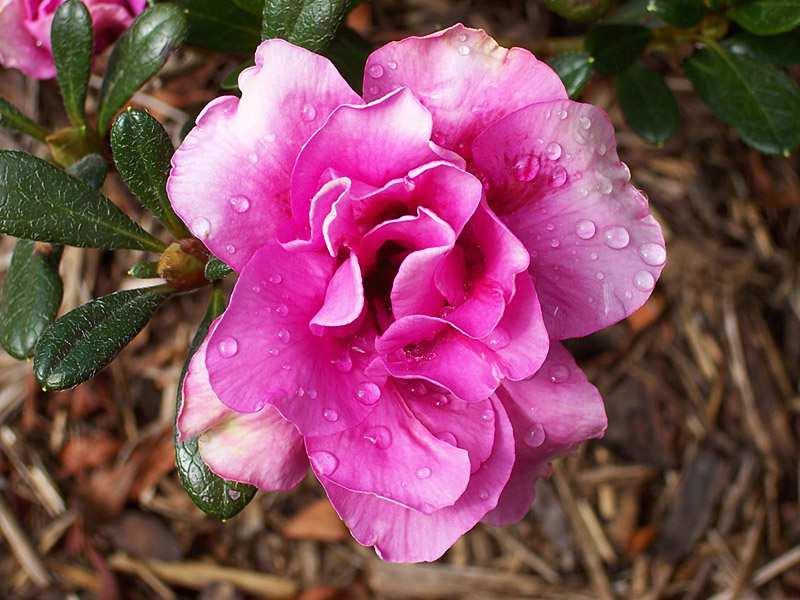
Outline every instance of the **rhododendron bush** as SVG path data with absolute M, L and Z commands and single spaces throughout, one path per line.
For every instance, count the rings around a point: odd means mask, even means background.
M 2 100 L 0 121 L 46 144 L 50 161 L 17 151 L 0 151 L 0 231 L 20 238 L 0 298 L 0 342 L 16 358 L 32 357 L 35 377 L 45 390 L 67 389 L 92 377 L 143 329 L 159 306 L 177 295 L 212 288 L 209 309 L 192 344 L 179 386 L 175 443 L 180 479 L 194 502 L 210 515 L 229 519 L 248 503 L 256 491 L 290 491 L 312 472 L 355 539 L 389 562 L 434 561 L 480 521 L 500 527 L 521 520 L 532 506 L 535 481 L 549 474 L 551 460 L 604 433 L 607 422 L 602 400 L 562 341 L 592 334 L 629 316 L 647 301 L 668 258 L 662 230 L 618 153 L 613 125 L 603 109 L 572 99 L 595 72 L 616 77 L 620 103 L 631 128 L 653 143 L 666 142 L 677 126 L 677 105 L 650 56 L 667 45 L 692 47 L 683 67 L 705 101 L 752 146 L 769 153 L 787 152 L 800 143 L 797 90 L 757 35 L 796 36 L 797 10 L 780 14 L 791 27 L 770 25 L 770 13 L 722 3 L 651 3 L 645 13 L 621 10 L 588 30 L 584 45 L 544 62 L 527 49 L 502 47 L 484 31 L 459 24 L 388 43 L 364 55 L 340 51 L 355 34 L 338 28 L 351 2 L 237 2 L 213 10 L 205 2 L 154 3 L 130 0 L 0 1 L 0 63 L 38 79 L 57 78 L 69 126 L 51 132 Z M 237 92 L 209 101 L 181 137 L 177 150 L 161 123 L 128 101 L 186 39 L 193 46 L 251 55 L 226 85 Z M 132 276 L 161 278 L 159 285 L 129 289 L 96 299 L 54 320 L 62 298 L 58 267 L 63 245 L 145 251 L 159 256 L 131 266 Z M 101 192 L 109 160 L 127 187 L 163 224 L 172 241 L 144 230 Z M 546 4 L 566 19 L 598 19 L 607 13 L 608 2 L 552 2 Z M 90 73 L 106 64 L 101 86 L 87 107 Z M 770 94 L 751 92 L 766 75 Z M 725 38 L 732 24 L 750 32 Z

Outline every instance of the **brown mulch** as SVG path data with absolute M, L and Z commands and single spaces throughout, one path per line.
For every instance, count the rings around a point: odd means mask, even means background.
M 702 105 L 680 75 L 667 80 L 678 96 L 683 120 L 681 132 L 663 148 L 649 147 L 624 127 L 609 81 L 595 80 L 583 97 L 608 109 L 617 126 L 621 157 L 630 165 L 635 183 L 647 191 L 668 239 L 669 263 L 649 304 L 624 322 L 569 346 L 604 395 L 609 417 L 608 436 L 557 462 L 552 479 L 540 483 L 533 510 L 520 524 L 502 529 L 478 526 L 434 565 L 386 565 L 352 541 L 311 477 L 292 493 L 259 495 L 238 518 L 222 524 L 204 516 L 182 491 L 173 466 L 171 435 L 176 383 L 188 342 L 204 308 L 205 292 L 176 299 L 98 378 L 73 390 L 50 394 L 39 393 L 27 365 L 0 353 L 0 598 L 206 599 L 297 598 L 304 600 L 395 598 L 735 599 L 800 597 L 800 453 L 800 187 L 797 158 L 767 158 L 746 147 Z M 549 23 L 537 2 L 373 1 L 350 21 L 376 43 L 461 20 L 493 31 L 504 44 L 540 48 Z M 237 60 L 185 52 L 170 63 L 162 76 L 135 99 L 176 132 L 217 91 L 219 82 Z M 124 274 L 141 253 L 68 249 L 63 253 L 64 312 L 98 295 L 138 283 Z M 0 93 L 33 115 L 58 115 L 53 83 L 34 84 L 9 71 L 0 71 Z M 112 176 L 105 192 L 132 214 L 139 209 Z M 36 150 L 36 146 L 0 130 L 0 147 Z M 0 238 L 0 273 L 7 267 L 13 239 Z

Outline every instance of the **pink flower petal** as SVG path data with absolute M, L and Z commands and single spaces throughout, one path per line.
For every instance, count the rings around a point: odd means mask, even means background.
M 529 51 L 520 48 L 504 49 L 482 30 L 470 29 L 458 24 L 445 30 L 423 37 L 411 37 L 388 44 L 372 53 L 366 64 L 364 81 L 365 99 L 372 100 L 400 87 L 408 87 L 433 114 L 434 141 L 468 158 L 469 144 L 476 135 L 494 121 L 518 109 L 533 103 L 566 98 L 567 94 L 557 74 L 546 64 L 537 60 Z
M 374 408 L 359 401 L 356 394 L 360 385 L 370 380 L 362 374 L 372 357 L 370 344 L 364 343 L 358 352 L 351 352 L 356 338 L 330 335 L 318 336 L 312 333 L 308 323 L 322 305 L 336 263 L 327 253 L 289 252 L 273 242 L 257 252 L 241 273 L 227 309 L 210 339 L 206 361 L 212 387 L 223 403 L 239 412 L 256 412 L 268 403 L 274 406 L 305 435 L 327 435 L 355 426 Z
M 386 385 L 378 398 L 378 387 L 365 388 L 364 393 L 374 398 L 376 407 L 360 425 L 331 436 L 305 438 L 308 455 L 316 475 L 324 484 L 331 482 L 351 491 L 369 493 L 427 514 L 454 504 L 466 489 L 470 474 L 468 453 L 438 439 L 419 422 L 410 411 L 394 386 Z
M 364 290 L 359 263 L 355 253 L 351 253 L 349 259 L 343 262 L 335 272 L 326 290 L 324 304 L 314 316 L 311 321 L 312 326 L 325 327 L 339 327 L 350 324 L 358 318 L 364 308 Z
M 339 104 L 361 102 L 327 59 L 277 39 L 263 42 L 255 53 L 256 66 L 242 72 L 239 80 L 243 98 L 221 97 L 209 104 L 197 119 L 197 126 L 191 131 L 173 157 L 173 167 L 167 187 L 170 200 L 176 212 L 215 255 L 237 270 L 241 270 L 256 250 L 273 238 L 279 226 L 290 217 L 289 198 L 290 173 L 302 145 Z
M 5 67 L 18 69 L 28 76 L 35 79 L 50 79 L 55 77 L 55 66 L 51 53 L 44 45 L 38 46 L 35 37 L 30 33 L 25 25 L 26 19 L 24 0 L 0 0 L 0 38 L 2 42 L 0 46 L 0 64 Z
M 361 544 L 374 547 L 379 557 L 390 562 L 410 562 L 433 561 L 440 557 L 465 533 L 474 527 L 487 511 L 496 505 L 500 492 L 508 480 L 514 461 L 514 445 L 510 423 L 501 404 L 495 400 L 494 407 L 496 424 L 493 451 L 490 457 L 470 479 L 467 489 L 454 505 L 444 508 L 429 515 L 394 504 L 369 494 L 352 492 L 323 479 L 323 485 L 335 509 L 349 527 L 354 538 Z
M 494 525 L 504 525 L 518 521 L 526 514 L 532 501 L 535 479 L 549 473 L 549 463 L 554 457 L 568 452 L 586 439 L 602 437 L 607 423 L 602 400 L 598 391 L 587 379 L 570 354 L 560 343 L 552 342 L 546 362 L 532 379 L 519 382 L 505 382 L 497 392 L 507 411 L 514 429 L 517 459 L 511 477 L 496 509 L 487 515 L 485 521 Z
M 550 336 L 557 339 L 587 335 L 621 320 L 637 309 L 647 300 L 663 267 L 666 257 L 661 229 L 650 213 L 646 198 L 629 183 L 630 172 L 617 158 L 612 125 L 603 111 L 592 106 L 564 100 L 534 105 L 515 112 L 492 126 L 474 141 L 473 154 L 476 166 L 485 176 L 489 184 L 488 197 L 491 206 L 527 248 L 533 258 L 530 266 Z

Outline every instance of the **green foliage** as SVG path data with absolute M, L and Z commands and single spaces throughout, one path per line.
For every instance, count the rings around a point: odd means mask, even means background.
M 262 34 L 263 39 L 278 37 L 313 51 L 320 51 L 330 43 L 350 6 L 349 0 L 265 0 L 263 13 Z
M 71 165 L 66 171 L 71 175 L 79 179 L 95 190 L 99 190 L 102 186 L 108 171 L 108 166 L 104 159 L 99 154 L 90 154 Z
M 360 94 L 362 90 L 364 69 L 367 58 L 373 49 L 370 43 L 349 27 L 342 26 L 325 50 L 324 53 L 333 63 L 351 87 Z
M 749 57 L 759 61 L 787 67 L 800 64 L 800 29 L 773 36 L 759 36 L 749 33 L 739 33 L 726 40 L 723 45 L 732 53 Z
M 178 440 L 176 427 L 175 449 L 178 472 L 182 485 L 194 503 L 206 513 L 219 519 L 229 519 L 241 511 L 252 499 L 256 492 L 256 487 L 222 479 L 210 471 L 200 456 L 198 440 Z M 182 386 L 191 358 L 206 337 L 211 322 L 224 311 L 226 303 L 223 291 L 214 288 L 207 312 L 192 341 L 180 379 L 177 398 L 178 413 L 183 401 Z
M 648 11 L 653 13 L 667 23 L 677 27 L 690 27 L 696 25 L 703 17 L 706 11 L 703 0 L 651 0 L 647 6 Z
M 661 145 L 675 133 L 679 124 L 679 113 L 676 99 L 661 75 L 638 63 L 631 66 L 617 77 L 617 92 L 620 104 L 627 123 L 638 135 L 653 144 Z
M 635 62 L 642 54 L 651 38 L 651 30 L 639 25 L 615 24 L 601 24 L 592 28 L 587 35 L 585 42 L 586 49 L 594 59 L 594 68 L 602 74 L 614 74 L 622 71 Z
M 800 0 L 750 0 L 745 2 L 738 4 L 728 11 L 728 16 L 735 21 L 745 29 L 758 35 L 773 35 L 790 31 L 800 25 Z
M 0 96 L 0 126 L 26 134 L 40 141 L 44 142 L 49 132 L 44 128 L 26 116 L 17 108 L 5 99 Z
M 225 277 L 234 272 L 228 265 L 213 256 L 207 262 L 204 269 L 204 276 L 209 281 L 215 281 Z
M 261 40 L 261 20 L 240 7 L 244 2 L 234 2 L 215 0 L 177 0 L 177 4 L 184 10 L 189 26 L 187 44 L 220 52 L 252 53 Z
M 591 77 L 593 69 L 592 65 L 593 61 L 592 57 L 588 53 L 582 52 L 564 52 L 553 57 L 549 62 L 552 68 L 557 72 L 563 83 L 570 98 L 574 98 L 580 94 L 584 87 Z
M 81 0 L 68 0 L 56 10 L 51 27 L 52 52 L 56 66 L 58 82 L 62 92 L 64 106 L 71 123 L 77 127 L 86 125 L 85 103 L 90 73 L 93 40 L 92 21 L 88 10 Z
M 162 67 L 171 52 L 185 40 L 188 27 L 184 13 L 174 4 L 158 4 L 142 13 L 117 42 L 110 57 L 106 74 L 101 89 L 98 117 L 98 129 L 102 135 L 107 131 L 113 117 L 140 87 Z
M 569 20 L 581 22 L 596 20 L 605 14 L 608 10 L 610 6 L 610 0 L 544 0 L 545 6 L 550 10 Z

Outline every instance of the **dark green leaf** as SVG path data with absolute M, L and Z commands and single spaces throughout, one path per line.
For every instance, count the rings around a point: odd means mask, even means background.
M 111 143 L 114 159 L 118 172 L 129 189 L 135 194 L 142 204 L 154 213 L 178 239 L 191 236 L 185 226 L 172 210 L 166 191 L 166 185 L 171 167 L 170 160 L 174 152 L 174 148 L 168 135 L 160 123 L 147 113 L 137 110 L 129 110 L 122 113 L 114 123 L 111 133 Z
M 262 38 L 281 38 L 313 51 L 323 50 L 333 38 L 349 7 L 349 0 L 265 0 L 263 16 Z
M 685 61 L 684 70 L 698 92 L 710 109 L 723 121 L 737 128 L 745 142 L 762 152 L 769 154 L 788 154 L 800 141 L 800 90 L 795 82 L 774 66 L 762 63 L 745 56 L 731 54 L 716 44 L 709 43 L 707 47 Z
M 159 278 L 160 276 L 158 272 L 158 262 L 154 261 L 144 261 L 134 264 L 128 271 L 128 275 L 134 278 L 144 279 L 155 278 Z
M 74 127 L 85 125 L 85 102 L 90 73 L 93 41 L 92 19 L 85 5 L 79 0 L 68 0 L 59 7 L 54 16 L 51 27 L 52 52 L 56 66 L 58 82 L 61 89 L 67 115 Z
M 67 170 L 69 174 L 81 180 L 92 188 L 98 190 L 102 187 L 108 170 L 108 166 L 104 159 L 98 154 L 91 154 L 84 157 L 70 166 Z
M 243 10 L 249 13 L 258 17 L 262 16 L 264 0 L 233 0 L 234 4 Z
M 565 18 L 573 21 L 584 22 L 598 19 L 608 11 L 610 4 L 610 0 L 544 0 L 544 4 L 548 9 Z
M 166 246 L 142 229 L 105 197 L 91 187 L 47 162 L 22 152 L 12 151 L 0 151 L 0 232 L 22 238 L 86 247 L 96 247 L 108 249 L 125 248 L 161 252 Z
M 582 52 L 566 52 L 554 56 L 549 62 L 550 66 L 557 72 L 563 83 L 569 96 L 572 97 L 578 96 L 591 77 L 593 59 L 588 53 Z
M 47 130 L 26 116 L 13 105 L 0 96 L 0 126 L 18 131 L 26 134 L 40 141 L 44 142 L 49 133 Z
M 261 19 L 241 9 L 231 2 L 216 0 L 177 0 L 178 5 L 184 9 L 189 25 L 188 44 L 220 52 L 227 52 L 252 54 L 261 40 Z
M 800 63 L 800 29 L 794 31 L 772 36 L 759 36 L 749 33 L 740 33 L 725 40 L 723 44 L 729 51 L 735 54 L 747 56 L 763 62 L 767 62 L 782 66 L 792 66 Z
M 24 359 L 33 355 L 35 346 L 43 332 L 55 317 L 61 302 L 62 294 L 62 283 L 58 273 L 58 269 L 62 248 L 26 240 L 18 240 L 0 292 L 0 343 L 9 354 L 19 359 Z
M 174 4 L 158 4 L 140 15 L 133 24 L 117 42 L 110 57 L 106 74 L 101 90 L 98 117 L 98 129 L 102 134 L 107 131 L 113 117 L 140 87 L 162 67 L 172 50 L 181 44 L 186 37 L 188 25 L 183 12 Z
M 750 32 L 760 35 L 774 35 L 789 31 L 800 25 L 800 0 L 751 0 L 736 6 L 728 11 L 728 16 Z
M 205 265 L 204 274 L 205 278 L 209 281 L 215 281 L 223 278 L 234 272 L 231 268 L 223 262 L 212 256 Z
M 676 132 L 679 122 L 679 114 L 677 102 L 673 94 L 661 76 L 639 64 L 635 64 L 617 76 L 617 92 L 620 104 L 627 123 L 639 136 L 656 145 L 661 145 Z
M 351 28 L 343 26 L 339 30 L 324 52 L 325 56 L 329 58 L 352 88 L 360 94 L 362 90 L 364 69 L 367 58 L 373 49 L 371 44 Z
M 43 334 L 36 348 L 34 359 L 34 375 L 45 390 L 57 390 L 69 388 L 88 380 L 104 367 L 141 331 L 171 292 L 162 285 L 118 292 L 96 299 L 69 312 L 54 322 Z
M 647 4 L 648 10 L 660 18 L 665 22 L 674 26 L 684 28 L 690 27 L 698 23 L 705 16 L 706 9 L 702 0 L 653 0 Z
M 592 28 L 587 36 L 585 41 L 586 49 L 594 59 L 594 66 L 597 71 L 606 74 L 610 74 L 620 72 L 635 62 L 643 52 L 652 36 L 650 30 L 642 26 L 636 25 L 614 24 L 601 24 Z
M 224 480 L 210 471 L 201 458 L 197 439 L 182 441 L 178 440 L 176 431 L 175 445 L 176 451 L 176 462 L 181 483 L 194 503 L 206 513 L 219 519 L 229 519 L 241 511 L 250 501 L 256 493 L 256 488 L 245 484 Z M 222 313 L 225 307 L 225 297 L 221 290 L 214 288 L 206 316 L 200 325 L 190 346 L 186 362 L 183 369 L 179 383 L 177 401 L 178 413 L 182 402 L 182 384 L 191 358 L 206 337 L 211 322 Z

